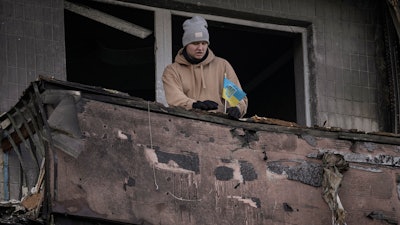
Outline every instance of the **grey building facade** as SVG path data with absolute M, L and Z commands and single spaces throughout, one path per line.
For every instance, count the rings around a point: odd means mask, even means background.
M 270 33 L 280 33 L 275 37 L 283 47 L 275 52 L 277 58 L 286 59 L 279 52 L 284 50 L 287 43 L 291 44 L 290 56 L 293 79 L 293 107 L 288 109 L 297 112 L 292 118 L 302 126 L 322 126 L 355 129 L 368 132 L 380 131 L 397 133 L 397 123 L 398 101 L 396 87 L 398 82 L 396 77 L 398 62 L 396 27 L 390 13 L 392 7 L 389 2 L 374 0 L 361 1 L 305 0 L 293 1 L 289 0 L 205 1 L 131 1 L 102 0 L 69 2 L 61 0 L 50 0 L 20 1 L 0 0 L 0 112 L 5 112 L 16 103 L 29 83 L 41 75 L 53 77 L 62 80 L 80 81 L 81 78 L 90 84 L 116 89 L 121 85 L 107 87 L 115 78 L 126 82 L 131 80 L 125 77 L 121 79 L 110 74 L 103 83 L 89 83 L 99 78 L 87 73 L 87 80 L 70 72 L 83 68 L 84 63 L 69 67 L 68 49 L 78 48 L 73 54 L 83 54 L 79 51 L 85 46 L 74 46 L 75 41 L 65 42 L 69 31 L 79 36 L 79 31 L 71 29 L 80 22 L 70 22 L 70 29 L 65 29 L 66 25 L 72 18 L 64 15 L 84 13 L 78 7 L 83 5 L 92 10 L 106 11 L 101 8 L 120 7 L 105 14 L 117 17 L 119 10 L 145 11 L 145 15 L 137 20 L 149 17 L 152 23 L 152 40 L 155 45 L 148 50 L 154 54 L 150 61 L 152 68 L 151 72 L 145 71 L 143 77 L 154 76 L 144 86 L 149 82 L 155 97 L 149 100 L 164 102 L 161 80 L 162 68 L 173 60 L 174 39 L 179 40 L 174 30 L 179 24 L 179 18 L 199 14 L 203 15 L 217 29 L 225 29 L 225 24 L 258 30 L 253 35 L 257 47 L 265 45 L 262 39 L 256 39 L 258 32 L 266 30 Z M 271 66 L 254 73 L 247 83 L 248 90 L 255 87 L 257 82 L 266 81 L 263 75 L 270 76 Z M 238 41 L 224 48 L 230 51 L 238 46 L 244 47 L 239 53 L 245 58 L 245 50 L 250 41 L 246 38 L 247 42 Z M 249 51 L 260 59 L 269 55 L 269 52 L 260 53 L 254 45 Z M 17 160 L 15 155 L 10 152 L 7 156 L 1 154 L 2 162 Z M 257 106 L 265 104 L 258 97 L 249 103 Z M 10 181 L 10 188 L 19 187 L 19 181 Z M 273 97 L 282 103 L 286 100 L 279 95 Z M 269 59 L 273 66 L 280 66 L 279 62 Z M 139 72 L 137 82 L 143 81 Z M 15 194 L 9 198 L 19 198 Z M 98 16 L 96 22 L 102 21 Z M 107 21 L 115 21 L 107 17 Z M 278 39 L 286 39 L 280 43 Z M 9 170 L 16 172 L 17 168 Z M 231 39 L 236 40 L 234 34 Z M 259 90 L 257 96 L 262 95 Z M 85 18 L 91 13 L 86 13 Z M 135 23 L 135 18 L 130 22 Z M 268 103 L 264 107 L 268 109 Z

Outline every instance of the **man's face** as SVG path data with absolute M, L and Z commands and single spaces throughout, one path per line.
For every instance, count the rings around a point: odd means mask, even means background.
M 190 57 L 194 58 L 195 59 L 199 59 L 203 58 L 203 57 L 206 53 L 208 47 L 208 43 L 205 41 L 200 41 L 198 42 L 193 42 L 187 45 L 186 47 L 186 51 Z

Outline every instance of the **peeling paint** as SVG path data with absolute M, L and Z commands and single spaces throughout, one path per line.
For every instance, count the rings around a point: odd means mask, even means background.
M 257 179 L 258 177 L 257 173 L 256 173 L 252 164 L 248 162 L 243 160 L 237 161 L 238 160 L 233 160 L 221 159 L 221 162 L 225 165 L 219 166 L 214 170 L 214 174 L 217 180 L 226 181 L 234 179 L 240 181 L 238 182 L 252 181 Z
M 246 204 L 248 204 L 252 207 L 257 208 L 261 208 L 261 202 L 259 198 L 253 197 L 247 198 L 240 196 L 227 196 L 227 198 L 237 199 L 237 200 Z
M 150 163 L 158 168 L 175 172 L 195 172 L 197 175 L 200 171 L 199 166 L 199 159 L 197 154 L 191 153 L 189 155 L 179 154 L 175 154 L 163 152 L 159 150 L 147 148 L 145 150 L 145 154 Z
M 123 140 L 127 140 L 128 138 L 129 137 L 120 130 L 118 130 L 118 138 L 122 139 Z
M 322 183 L 322 178 L 323 170 L 321 165 L 314 163 L 304 161 L 296 162 L 299 165 L 292 166 L 288 166 L 284 164 L 290 161 L 285 162 L 281 161 L 272 161 L 267 163 L 267 169 L 271 172 L 277 174 L 284 175 L 287 179 L 296 181 L 300 181 L 302 183 L 317 187 L 320 187 Z M 294 161 L 290 162 L 293 163 Z
M 219 166 L 214 170 L 214 174 L 217 180 L 223 181 L 227 181 L 232 179 L 233 177 L 234 170 L 231 168 L 224 166 Z
M 240 167 L 240 171 L 242 176 L 245 181 L 252 181 L 257 179 L 258 178 L 257 174 L 254 169 L 253 165 L 249 162 L 241 160 L 239 161 Z
M 274 172 L 268 169 L 266 171 L 266 176 L 269 181 L 279 180 L 286 179 L 287 179 L 287 175 L 285 171 L 284 171 L 280 174 Z
M 240 165 L 238 161 L 237 160 L 221 159 L 221 161 L 223 164 L 222 166 L 218 166 L 214 171 L 214 175 L 215 175 L 217 180 L 225 181 L 232 180 L 238 180 L 241 184 L 244 180 L 240 170 Z

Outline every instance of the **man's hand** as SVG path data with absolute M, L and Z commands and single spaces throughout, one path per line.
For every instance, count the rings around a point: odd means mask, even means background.
M 218 108 L 218 103 L 215 102 L 210 100 L 206 100 L 204 101 L 198 101 L 193 103 L 192 107 L 197 109 L 206 110 L 213 110 Z
M 241 115 L 240 111 L 238 107 L 231 107 L 227 109 L 227 114 L 231 117 L 237 119 L 239 119 Z

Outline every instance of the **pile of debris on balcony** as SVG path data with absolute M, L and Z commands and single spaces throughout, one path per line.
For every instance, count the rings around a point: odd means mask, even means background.
M 0 224 L 3 225 L 7 224 L 22 225 L 29 224 L 33 225 L 38 224 L 44 224 L 44 223 L 37 211 L 35 211 L 37 208 L 34 210 L 30 210 L 23 205 L 20 201 L 12 200 L 8 201 L 6 201 L 0 202 Z
M 231 120 L 223 115 L 192 111 L 162 105 L 100 88 L 62 81 L 42 78 L 28 88 L 18 104 L 5 115 L 0 117 L 3 130 L 1 144 L 3 152 L 17 151 L 20 145 L 27 144 L 24 150 L 38 154 L 44 152 L 41 167 L 35 167 L 35 183 L 20 188 L 29 190 L 15 209 L 7 211 L 14 218 L 34 212 L 33 222 L 51 221 L 56 224 L 72 224 L 78 219 L 82 225 L 84 220 L 98 221 L 98 223 L 184 225 L 197 224 L 373 224 L 381 223 L 397 224 L 400 217 L 400 137 L 394 134 L 374 133 L 323 127 L 302 127 L 290 122 L 255 116 L 239 120 Z M 21 157 L 21 164 L 26 163 L 26 157 Z
M 29 191 L 25 191 L 21 200 L 14 200 L 4 201 L 0 202 L 0 213 L 1 217 L 0 220 L 0 224 L 33 224 L 31 225 L 40 224 L 45 224 L 41 217 L 43 200 L 44 198 L 44 174 L 45 176 L 44 159 L 41 165 L 40 173 L 36 184 L 34 188 L 28 192 Z M 24 187 L 23 190 L 27 190 Z

